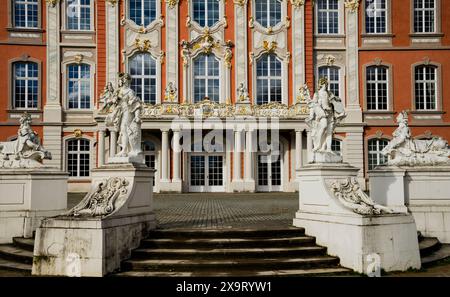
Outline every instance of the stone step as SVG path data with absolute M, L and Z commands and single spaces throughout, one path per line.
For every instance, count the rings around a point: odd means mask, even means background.
M 33 252 L 34 248 L 34 238 L 30 238 L 14 237 L 13 240 L 13 245 L 19 248 Z
M 248 247 L 246 248 L 255 247 L 277 247 L 293 245 L 298 246 L 310 246 L 315 244 L 315 238 L 310 236 L 300 236 L 296 237 L 276 238 L 222 238 L 200 239 L 178 239 L 164 238 L 146 239 L 141 242 L 141 247 L 144 248 L 199 248 L 237 248 Z
M 10 271 L 15 271 L 27 274 L 31 274 L 32 266 L 31 264 L 26 264 L 9 260 L 1 259 L 0 260 L 0 270 L 3 271 L 3 270 Z
M 163 259 L 183 259 L 187 258 L 196 259 L 212 259 L 235 258 L 257 258 L 297 256 L 298 257 L 303 256 L 322 255 L 326 253 L 326 248 L 318 246 L 302 246 L 298 247 L 290 247 L 268 248 L 251 248 L 217 249 L 154 249 L 138 248 L 132 252 L 132 257 L 140 258 Z
M 0 259 L 8 260 L 21 263 L 27 264 L 31 264 L 33 260 L 33 252 L 17 247 L 12 244 L 2 244 L 4 245 L 0 245 Z
M 141 270 L 164 271 L 190 271 L 207 270 L 216 271 L 239 270 L 253 270 L 257 271 L 262 270 L 278 270 L 295 268 L 300 269 L 326 267 L 337 265 L 339 263 L 339 259 L 335 257 L 325 256 L 318 257 L 288 258 L 241 259 L 204 260 L 181 259 L 173 260 L 175 259 L 166 260 L 156 259 L 134 260 L 130 260 L 123 262 L 122 268 L 125 270 Z
M 439 249 L 435 251 L 429 255 L 422 257 L 421 258 L 422 266 L 424 267 L 428 267 L 435 264 L 440 261 L 450 258 L 450 244 L 441 244 Z
M 439 241 L 436 237 L 425 237 L 420 240 L 419 243 L 419 248 L 421 257 L 424 257 L 429 255 L 436 251 L 441 247 L 441 243 Z
M 263 238 L 286 237 L 291 236 L 295 237 L 304 236 L 305 232 L 304 228 L 293 228 L 277 229 L 263 229 L 259 230 L 251 229 L 202 229 L 198 230 L 192 229 L 186 229 L 154 230 L 150 232 L 148 238 L 160 238 L 183 239 L 194 239 L 227 238 Z
M 353 272 L 349 269 L 338 267 L 331 267 L 329 268 L 297 269 L 267 270 L 256 271 L 254 270 L 242 271 L 186 271 L 182 272 L 166 271 L 131 271 L 119 272 L 113 276 L 130 277 L 205 277 L 243 277 L 266 276 L 288 276 L 292 277 L 297 276 L 310 276 L 349 275 Z

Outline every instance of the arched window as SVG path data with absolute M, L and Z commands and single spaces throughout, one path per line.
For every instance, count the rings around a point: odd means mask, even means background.
M 265 54 L 259 58 L 256 63 L 256 104 L 263 104 L 271 102 L 282 102 L 282 65 L 281 61 L 277 58 L 275 54 Z
M 435 110 L 437 107 L 437 67 L 432 65 L 420 65 L 415 67 L 415 106 L 416 110 Z
M 156 65 L 156 61 L 150 54 L 146 53 L 138 53 L 131 57 L 129 61 L 129 72 L 132 79 L 131 87 L 139 98 L 145 103 L 154 104 L 156 103 L 157 86 Z
M 67 168 L 70 177 L 88 177 L 90 174 L 90 144 L 89 140 L 83 139 L 71 139 L 67 141 Z
M 371 170 L 375 168 L 376 166 L 381 165 L 387 162 L 387 156 L 382 156 L 381 151 L 387 146 L 389 141 L 384 139 L 372 139 L 368 141 L 368 169 Z
M 387 5 L 386 0 L 365 0 L 366 13 L 365 20 L 365 25 L 366 33 L 387 33 Z
M 282 14 L 281 9 L 281 1 L 277 0 L 255 0 L 255 20 L 262 26 L 267 28 L 269 27 L 273 27 L 281 22 L 281 18 Z
M 39 0 L 14 0 L 14 27 L 19 28 L 38 28 L 38 22 Z
M 202 27 L 211 27 L 219 21 L 219 0 L 193 0 L 193 17 L 194 21 L 198 23 Z
M 157 11 L 157 5 L 156 0 L 129 0 L 129 17 L 133 22 L 139 26 L 147 27 L 150 24 L 156 19 Z
M 414 0 L 414 33 L 432 33 L 436 31 L 436 5 L 435 0 Z
M 366 92 L 367 110 L 388 110 L 388 93 L 388 68 L 384 66 L 370 66 L 366 68 Z
M 86 64 L 68 64 L 67 67 L 67 93 L 68 109 L 91 109 L 91 69 L 90 65 Z
M 338 139 L 332 139 L 332 142 L 331 147 L 332 151 L 336 153 L 338 155 L 342 155 L 342 141 Z
M 39 81 L 38 80 L 38 64 L 33 62 L 15 62 L 13 65 L 13 73 L 14 77 L 13 84 L 13 104 L 14 108 L 19 109 L 26 109 L 37 108 L 38 106 Z
M 207 98 L 212 101 L 219 102 L 220 96 L 220 73 L 219 69 L 220 63 L 213 54 L 201 54 L 195 58 L 193 62 L 194 90 L 193 98 L 195 103 L 203 100 Z
M 317 0 L 317 33 L 322 34 L 339 34 L 339 5 L 338 0 Z
M 327 78 L 328 82 L 328 87 L 329 91 L 333 93 L 335 96 L 339 97 L 340 95 L 340 74 L 339 67 L 333 66 L 322 66 L 318 68 L 319 75 L 319 79 L 324 77 Z
M 69 30 L 84 31 L 91 30 L 91 21 L 92 15 L 91 6 L 91 0 L 67 0 L 66 14 L 67 16 L 67 29 Z

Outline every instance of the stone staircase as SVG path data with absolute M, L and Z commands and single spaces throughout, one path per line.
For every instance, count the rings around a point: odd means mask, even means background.
M 148 238 L 142 241 L 140 247 L 132 252 L 132 257 L 122 263 L 122 270 L 115 275 L 124 276 L 283 276 L 322 275 L 350 273 L 350 270 L 339 266 L 339 258 L 326 255 L 326 248 L 316 245 L 314 237 L 306 236 L 303 228 L 288 228 L 277 230 L 253 230 L 249 229 L 209 230 L 192 229 L 188 230 L 158 230 L 152 231 Z
M 326 248 L 315 244 L 315 238 L 305 235 L 303 228 L 290 228 L 281 230 L 239 230 L 235 229 L 207 230 L 158 230 L 152 231 L 148 238 L 142 241 L 140 247 L 133 251 L 131 258 L 123 262 L 121 271 L 113 275 L 120 276 L 288 276 L 321 275 L 342 275 L 351 274 L 350 270 L 340 267 L 338 258 L 326 255 Z M 32 263 L 34 239 L 13 238 L 13 244 L 0 244 L 0 276 L 30 276 Z M 437 238 L 429 237 L 424 237 L 418 232 L 420 251 L 423 267 L 428 267 L 443 259 L 450 257 L 450 244 L 441 244 Z

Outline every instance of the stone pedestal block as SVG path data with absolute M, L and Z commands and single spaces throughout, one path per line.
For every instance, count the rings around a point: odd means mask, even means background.
M 330 255 L 339 256 L 342 266 L 350 268 L 361 273 L 371 273 L 374 264 L 387 271 L 402 271 L 412 268 L 419 268 L 421 267 L 416 227 L 412 216 L 404 213 L 386 213 L 388 210 L 370 200 L 356 184 L 351 184 L 347 187 L 340 188 L 335 185 L 348 185 L 347 181 L 355 180 L 359 169 L 345 163 L 327 164 L 309 165 L 297 172 L 299 187 L 299 209 L 293 221 L 294 226 L 304 227 L 308 235 L 315 236 L 318 244 L 326 246 Z M 383 209 L 383 214 L 373 214 Z M 361 214 L 366 212 L 371 214 Z
M 382 200 L 388 201 L 388 205 L 392 204 L 398 205 L 402 204 L 408 207 L 409 211 L 414 217 L 417 225 L 417 229 L 425 236 L 437 237 L 443 243 L 450 243 L 450 166 L 422 166 L 410 167 L 382 166 L 370 172 L 369 177 L 372 198 Z
M 153 199 L 152 182 L 154 174 L 154 170 L 139 164 L 115 164 L 113 165 L 106 165 L 92 171 L 92 179 L 91 190 L 79 204 L 69 211 L 59 216 L 45 219 L 37 230 L 34 251 L 33 267 L 32 274 L 38 275 L 89 276 L 102 276 L 119 268 L 121 261 L 129 257 L 132 249 L 137 248 L 142 240 L 150 230 L 156 227 L 156 222 L 153 210 Z
M 47 168 L 43 167 L 38 169 L 6 169 L 0 170 L 0 243 L 11 243 L 13 237 L 32 237 L 34 232 L 44 217 L 56 215 L 66 210 L 67 206 L 67 184 L 68 174 L 60 171 L 54 168 Z

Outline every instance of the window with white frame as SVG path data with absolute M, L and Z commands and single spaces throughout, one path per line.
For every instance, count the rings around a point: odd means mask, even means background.
M 152 169 L 156 169 L 156 156 L 157 152 L 156 151 L 156 147 L 154 143 L 150 141 L 144 141 L 142 144 L 142 149 L 144 157 L 144 161 L 147 167 L 148 167 Z M 155 178 L 153 178 L 153 186 L 155 186 Z
M 91 109 L 91 69 L 90 65 L 86 64 L 77 64 L 75 63 L 67 65 L 67 107 L 70 109 Z
M 148 53 L 139 53 L 132 56 L 129 60 L 129 73 L 132 79 L 131 84 L 131 88 L 142 101 L 149 104 L 156 104 L 157 84 L 157 79 L 156 60 Z
M 193 96 L 194 102 L 198 102 L 203 100 L 207 98 L 212 101 L 219 102 L 220 86 L 220 71 L 219 67 L 220 63 L 213 54 L 201 54 L 194 59 L 193 64 Z
M 271 102 L 282 102 L 282 63 L 275 54 L 264 54 L 256 61 L 256 104 L 265 104 Z
M 38 28 L 39 0 L 14 0 L 14 27 L 19 28 Z
M 328 90 L 338 97 L 340 96 L 340 71 L 339 67 L 333 66 L 320 66 L 318 70 L 319 78 L 327 78 L 328 82 Z
M 193 9 L 193 20 L 198 23 L 202 27 L 211 27 L 215 25 L 219 21 L 220 11 L 219 4 L 219 0 L 192 0 Z
M 67 21 L 66 28 L 67 30 L 82 31 L 86 31 L 91 30 L 91 0 L 67 0 L 66 15 Z
M 255 0 L 255 20 L 262 26 L 267 28 L 272 27 L 276 25 L 281 22 L 282 14 L 281 0 Z
M 365 5 L 366 9 L 365 14 L 365 25 L 366 33 L 387 33 L 387 0 L 365 0 Z
M 366 94 L 367 110 L 388 110 L 388 68 L 384 66 L 370 66 L 366 68 Z
M 13 82 L 13 107 L 17 109 L 36 109 L 38 106 L 39 82 L 38 75 L 38 64 L 33 62 L 15 62 L 13 65 L 13 73 L 14 77 Z
M 341 156 L 342 152 L 342 141 L 338 139 L 332 139 L 331 148 L 332 151 L 338 155 Z
M 83 139 L 71 139 L 67 141 L 67 169 L 70 177 L 88 177 L 90 174 L 90 144 L 89 140 Z
M 317 0 L 317 34 L 339 34 L 339 5 L 338 0 Z
M 376 166 L 381 165 L 386 163 L 388 159 L 387 156 L 382 155 L 381 153 L 383 149 L 387 146 L 389 141 L 384 139 L 370 139 L 368 142 L 368 169 L 371 170 L 375 168 Z
M 419 33 L 430 33 L 435 32 L 436 6 L 435 0 L 414 0 L 414 32 Z
M 437 96 L 437 67 L 430 65 L 421 65 L 415 67 L 415 110 L 435 110 L 437 107 L 437 101 L 436 103 Z
M 157 0 L 129 0 L 129 18 L 137 25 L 146 27 L 150 24 L 156 19 L 157 13 Z

